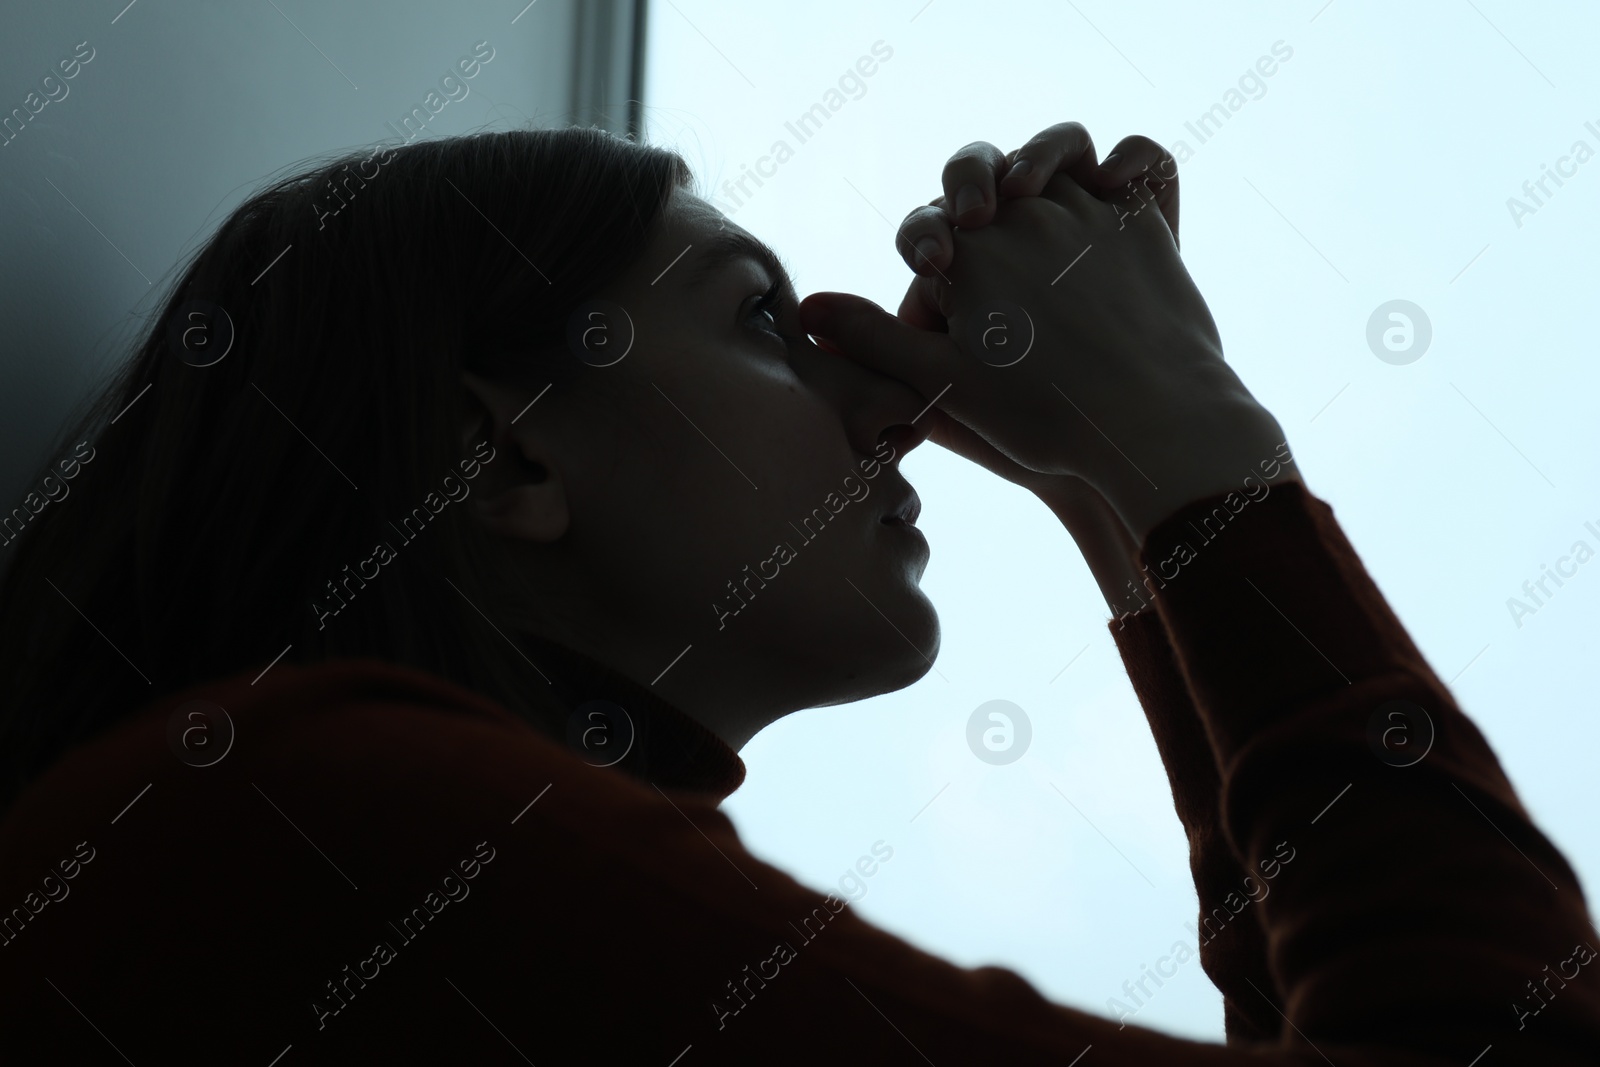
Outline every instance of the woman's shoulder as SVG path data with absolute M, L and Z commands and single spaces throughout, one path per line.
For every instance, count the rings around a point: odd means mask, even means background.
M 355 967 L 372 987 L 362 1013 L 391 1023 L 438 999 L 436 968 L 514 976 L 527 957 L 499 954 L 503 938 L 537 936 L 552 966 L 586 967 L 588 935 L 562 915 L 573 894 L 614 893 L 617 906 L 644 923 L 667 901 L 749 889 L 708 840 L 753 870 L 715 796 L 652 786 L 546 735 L 493 701 L 429 674 L 377 661 L 331 661 L 325 664 L 250 672 L 163 697 L 66 756 L 32 783 L 0 823 L 0 908 L 16 909 L 0 928 L 0 1026 L 44 1036 L 72 1026 L 73 1011 L 40 976 L 47 976 L 105 1030 L 161 1049 L 173 1039 L 158 1005 L 180 988 L 196 1027 L 184 1043 L 245 1054 L 261 1033 L 293 1032 L 294 1043 L 367 1030 L 337 1016 L 357 986 L 346 970 Z M 372 980 L 396 954 L 413 979 Z M 433 983 L 405 991 L 420 973 Z
M 509 805 L 508 821 L 549 789 L 560 789 L 568 809 L 660 803 L 660 795 L 647 784 L 596 763 L 481 693 L 424 670 L 372 658 L 349 658 L 253 669 L 162 696 L 66 754 L 32 781 L 0 820 L 0 854 L 14 873 L 72 836 L 71 846 L 94 825 L 102 836 L 195 832 L 201 822 L 216 824 L 216 833 L 247 809 L 275 811 L 287 830 L 307 837 L 318 816 L 353 825 L 382 815 L 365 805 L 385 805 L 395 819 L 411 804 L 426 806 L 437 821 L 450 807 L 445 797 L 471 795 L 478 811 L 487 805 Z
M 246 764 L 258 770 L 279 759 L 313 770 L 321 744 L 347 750 L 365 738 L 373 747 L 385 740 L 384 719 L 407 723 L 409 736 L 474 728 L 504 731 L 532 730 L 495 702 L 428 672 L 372 658 L 347 658 L 311 664 L 278 664 L 201 682 L 152 699 L 88 740 L 77 744 L 31 782 L 7 814 L 6 822 L 46 797 L 53 801 L 112 783 L 172 784 L 228 774 L 230 768 Z

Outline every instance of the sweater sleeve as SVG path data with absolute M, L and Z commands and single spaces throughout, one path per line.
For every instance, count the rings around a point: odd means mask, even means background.
M 1171 788 L 1176 813 L 1188 839 L 1190 866 L 1199 904 L 1195 930 L 1200 965 L 1223 995 L 1225 1031 L 1229 1045 L 1275 1039 L 1282 1027 L 1282 1018 L 1255 990 L 1274 991 L 1275 983 L 1267 964 L 1266 936 L 1257 913 L 1247 902 L 1262 893 L 1262 880 L 1252 875 L 1233 851 L 1220 824 L 1221 779 L 1211 746 L 1158 612 L 1150 606 L 1108 624 L 1149 725 Z
M 1577 877 L 1559 849 L 1533 825 L 1487 743 L 1419 652 L 1363 567 L 1327 505 L 1293 482 L 1254 502 L 1234 493 L 1192 503 L 1151 531 L 1140 556 L 1164 580 L 1154 599 L 1210 745 L 1221 780 L 1221 827 L 1236 857 L 1271 890 L 1253 906 L 1266 933 L 1268 966 L 1277 983 L 1254 990 L 1282 1018 L 1284 1047 L 1315 1047 L 1331 1057 L 1340 1046 L 1423 1050 L 1469 1063 L 1492 1047 L 1502 1062 L 1553 1063 L 1600 1056 L 1600 967 L 1592 966 L 1597 938 Z

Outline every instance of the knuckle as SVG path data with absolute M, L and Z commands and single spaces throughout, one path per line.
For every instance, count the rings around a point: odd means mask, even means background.
M 1079 137 L 1088 138 L 1087 128 L 1082 123 L 1075 121 L 1066 121 L 1052 125 L 1037 135 L 1037 139 L 1049 139 L 1059 141 Z
M 1144 174 L 1154 180 L 1175 181 L 1177 177 L 1177 162 L 1162 144 L 1145 135 L 1129 135 L 1122 143 L 1125 154 L 1134 155 L 1144 161 Z
M 1081 145 L 1086 149 L 1092 146 L 1092 140 L 1087 130 L 1081 123 L 1073 121 L 1059 123 L 1044 130 L 1034 138 L 1034 143 L 1058 151 L 1065 150 L 1075 145 Z
M 952 168 L 969 164 L 974 157 L 976 147 L 979 143 L 975 142 L 964 146 L 951 154 L 945 165 L 946 172 Z
M 991 143 L 979 141 L 968 144 L 951 156 L 945 165 L 944 172 L 947 182 L 952 176 L 963 177 L 980 176 L 987 173 L 992 173 L 994 169 L 1004 157 L 1000 150 Z

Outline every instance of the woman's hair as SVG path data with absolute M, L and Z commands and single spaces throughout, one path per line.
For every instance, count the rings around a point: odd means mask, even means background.
M 639 256 L 667 199 L 691 177 L 681 156 L 593 128 L 478 133 L 356 153 L 276 181 L 237 208 L 192 260 L 128 360 L 59 440 L 26 503 L 4 519 L 0 588 L 0 810 L 63 752 L 158 696 L 269 663 L 289 646 L 280 663 L 367 655 L 437 673 L 537 720 L 544 680 L 505 635 L 526 631 L 534 590 L 518 586 L 495 540 L 457 500 L 493 444 L 463 449 L 463 370 L 529 388 L 569 386 L 590 371 L 567 345 L 573 311 Z M 489 463 L 522 464 L 512 448 L 501 448 Z

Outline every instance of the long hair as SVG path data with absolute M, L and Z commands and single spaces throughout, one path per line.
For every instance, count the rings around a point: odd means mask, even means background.
M 526 624 L 517 611 L 537 591 L 515 585 L 493 539 L 453 497 L 478 462 L 519 463 L 521 457 L 462 448 L 462 370 L 562 391 L 592 372 L 567 346 L 569 316 L 639 255 L 668 196 L 691 179 L 683 158 L 594 128 L 478 133 L 346 155 L 272 182 L 237 208 L 193 257 L 126 361 L 61 436 L 23 504 L 0 520 L 0 811 L 38 773 L 70 749 L 161 694 L 271 663 L 367 655 L 437 673 L 537 720 L 543 680 L 507 636 Z

